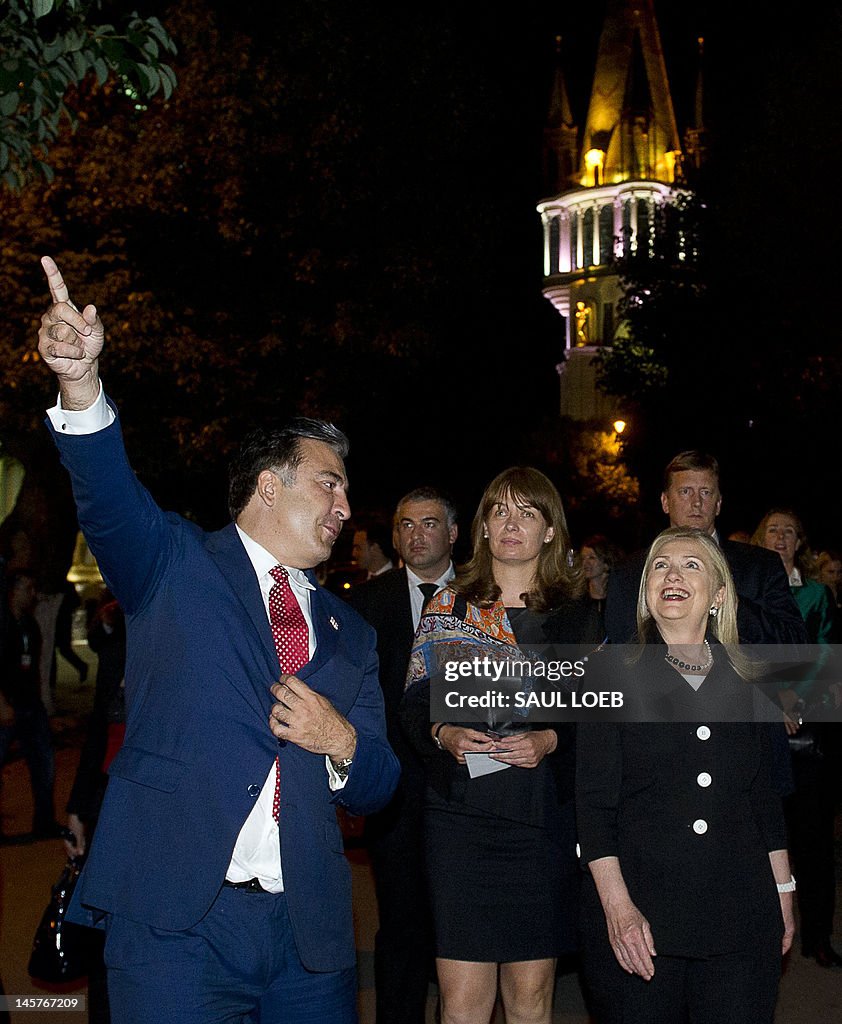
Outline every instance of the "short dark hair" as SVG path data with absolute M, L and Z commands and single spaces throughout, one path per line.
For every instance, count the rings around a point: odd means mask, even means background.
M 718 460 L 712 455 L 699 450 L 687 450 L 677 454 L 665 467 L 663 479 L 663 491 L 668 491 L 673 475 L 680 472 L 693 471 L 701 471 L 710 472 L 715 476 L 718 484 L 720 476 L 720 468 Z
M 445 510 L 448 529 L 457 523 L 457 510 L 455 504 L 448 496 L 432 486 L 420 486 L 405 494 L 397 503 L 395 510 L 395 521 L 397 521 L 398 512 L 402 505 L 412 502 L 425 501 L 431 501 L 441 504 Z
M 243 440 L 229 467 L 228 505 L 231 518 L 236 520 L 248 503 L 256 487 L 259 474 L 267 469 L 273 471 L 286 487 L 294 483 L 297 469 L 303 459 L 300 442 L 306 438 L 327 444 L 344 462 L 349 450 L 349 443 L 345 434 L 330 422 L 303 417 L 296 417 L 280 429 L 270 430 L 258 428 L 250 432 Z

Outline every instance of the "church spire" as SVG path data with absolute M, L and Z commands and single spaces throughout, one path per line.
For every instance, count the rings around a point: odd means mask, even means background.
M 648 179 L 671 183 L 675 180 L 681 155 L 678 132 L 652 0 L 608 0 L 607 11 L 599 46 L 592 93 L 584 131 L 579 176 L 581 185 L 611 184 L 636 179 Z
M 694 104 L 694 111 L 693 124 L 686 130 L 684 141 L 687 157 L 687 161 L 696 172 L 703 166 L 706 156 L 706 132 L 704 120 L 705 107 L 704 98 L 704 37 L 698 37 L 698 60 Z
M 567 189 L 575 184 L 578 161 L 578 133 L 569 99 L 562 65 L 561 50 L 562 36 L 555 37 L 556 59 L 547 120 L 545 125 L 543 147 L 544 185 L 547 194 L 554 194 Z

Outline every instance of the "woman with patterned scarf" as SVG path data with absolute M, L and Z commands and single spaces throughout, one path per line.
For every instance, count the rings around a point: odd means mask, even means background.
M 402 723 L 425 764 L 428 783 L 425 822 L 425 846 L 435 932 L 442 1024 L 473 1024 L 491 1019 L 499 988 L 508 1024 L 550 1023 L 557 957 L 576 950 L 575 922 L 578 887 L 573 808 L 574 726 L 542 722 L 531 726 L 505 711 L 481 721 L 430 721 L 430 682 L 445 661 L 488 657 L 492 661 L 523 661 L 522 645 L 597 642 L 580 572 L 573 564 L 565 515 L 558 491 L 546 476 L 532 467 L 513 467 L 498 475 L 485 489 L 472 525 L 472 554 L 449 587 L 429 601 L 415 636 L 402 711 Z M 477 754 L 485 763 L 485 772 L 468 769 Z

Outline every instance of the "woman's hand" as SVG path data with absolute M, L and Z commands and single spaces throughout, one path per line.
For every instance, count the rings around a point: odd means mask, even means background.
M 620 966 L 630 974 L 636 974 L 648 982 L 654 975 L 654 965 L 651 957 L 657 956 L 649 923 L 631 899 L 625 884 L 617 857 L 610 856 L 591 861 L 589 865 L 604 910 L 610 944 Z
M 494 746 L 494 741 L 485 733 L 472 729 L 446 724 L 439 729 L 438 736 L 441 746 L 461 764 L 465 763 L 464 753 L 469 752 L 490 752 Z
M 784 924 L 784 933 L 782 941 L 782 955 L 786 954 L 792 945 L 795 929 L 793 906 L 793 891 L 779 892 L 779 896 L 782 916 Z M 792 879 L 788 852 L 785 848 L 769 852 L 769 858 L 773 876 L 777 884 L 786 884 Z
M 656 953 L 649 923 L 636 906 L 630 900 L 626 903 L 605 910 L 610 944 L 620 966 L 630 974 L 637 974 L 645 980 L 651 980 L 654 974 L 654 966 L 652 958 Z
M 545 756 L 555 750 L 557 743 L 557 736 L 554 730 L 550 729 L 523 732 L 504 737 L 497 741 L 498 749 L 491 751 L 491 757 L 495 760 L 508 764 L 524 768 L 534 768 L 542 761 Z
M 795 924 L 793 908 L 793 892 L 784 892 L 779 894 L 782 915 L 784 923 L 784 934 L 782 940 L 782 956 L 786 954 L 791 947 L 794 938 L 795 930 Z

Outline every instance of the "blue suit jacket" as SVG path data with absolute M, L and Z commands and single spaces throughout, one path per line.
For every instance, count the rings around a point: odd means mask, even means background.
M 118 422 L 108 428 L 83 437 L 54 434 L 64 465 L 70 471 L 82 530 L 106 580 L 126 614 L 128 643 L 126 674 L 127 727 L 124 745 L 109 767 L 110 779 L 95 835 L 76 895 L 76 920 L 84 913 L 89 923 L 104 911 L 174 932 L 190 928 L 205 915 L 221 887 L 239 831 L 254 804 L 277 753 L 280 757 L 281 789 L 280 838 L 285 889 L 298 952 L 306 968 L 323 972 L 352 966 L 355 962 L 350 873 L 335 812 L 338 804 L 355 814 L 368 814 L 385 805 L 395 788 L 400 768 L 386 740 L 374 632 L 344 601 L 318 586 L 312 594 L 311 609 L 317 645 L 314 658 L 297 674 L 326 698 L 356 727 L 359 742 L 345 788 L 331 793 L 324 757 L 276 740 L 269 730 L 270 686 L 279 676 L 279 666 L 257 578 L 233 524 L 209 534 L 181 517 L 163 512 L 136 478 L 127 461 Z

